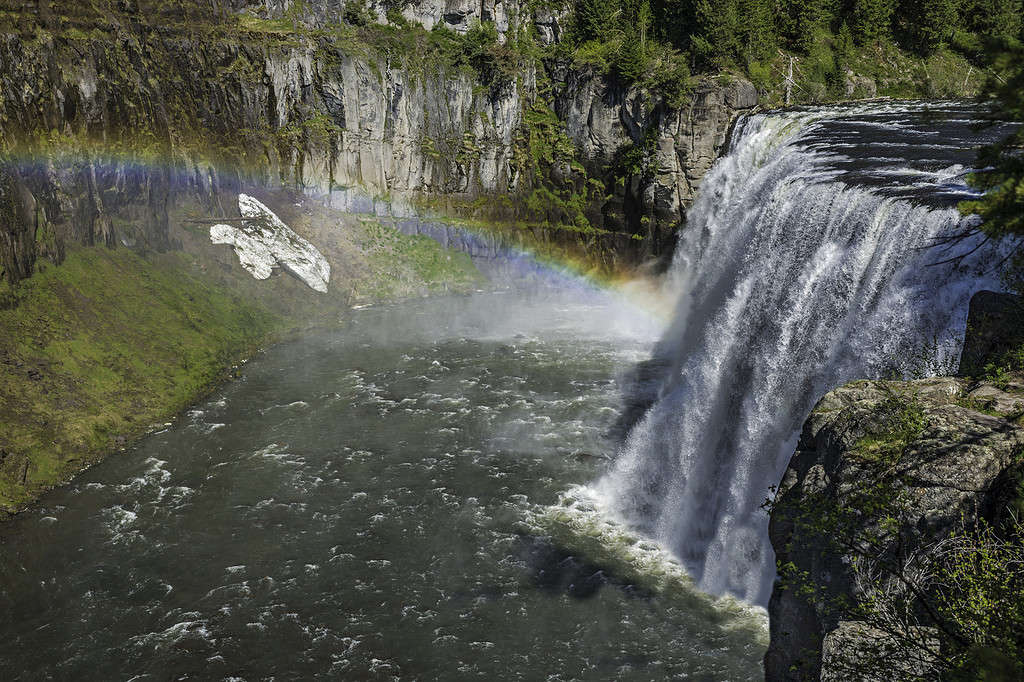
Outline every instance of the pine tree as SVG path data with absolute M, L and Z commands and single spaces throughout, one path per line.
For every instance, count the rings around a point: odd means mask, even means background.
M 795 25 L 795 45 L 805 52 L 809 51 L 820 34 L 829 30 L 837 15 L 837 0 L 794 0 L 789 2 L 790 10 L 796 18 Z
M 1001 39 L 1007 39 L 1021 36 L 1022 26 L 1022 16 L 1024 16 L 1024 2 L 1020 0 L 968 0 L 963 9 L 964 20 L 967 28 L 985 37 Z
M 959 14 L 957 0 L 914 0 L 906 4 L 907 12 L 904 16 L 909 20 L 915 49 L 924 54 L 929 54 L 942 48 L 953 35 L 958 25 Z
M 724 0 L 716 3 L 711 0 L 697 0 L 694 4 L 694 12 L 697 28 L 692 37 L 692 47 L 698 59 L 710 63 L 730 61 L 740 53 L 738 0 Z
M 608 39 L 615 27 L 616 16 L 619 12 L 618 3 L 614 0 L 578 0 L 575 4 L 575 16 L 574 27 L 577 39 L 581 42 L 592 40 L 602 41 Z
M 882 42 L 890 38 L 892 16 L 895 9 L 894 0 L 855 0 L 853 6 L 853 22 L 856 38 L 860 44 L 865 44 Z
M 654 17 L 654 24 L 653 28 L 658 38 L 666 41 L 681 50 L 689 50 L 691 43 L 692 33 L 696 24 L 695 6 L 693 0 L 653 0 L 651 5 Z
M 962 203 L 960 208 L 963 213 L 974 213 L 982 217 L 981 229 L 989 238 L 1006 240 L 1014 246 L 1014 254 L 1007 280 L 1024 294 L 1024 156 L 1019 152 L 1024 146 L 1024 125 L 1003 140 L 983 149 L 979 155 L 977 166 L 986 170 L 973 173 L 969 180 L 974 187 L 986 192 L 980 199 Z M 1002 45 L 991 57 L 993 76 L 985 89 L 994 97 L 999 119 L 1024 122 L 1024 42 L 1011 38 L 1001 41 Z
M 646 75 L 649 69 L 653 14 L 648 0 L 627 0 L 622 9 L 625 21 L 625 34 L 614 65 L 618 76 L 626 82 L 631 82 L 639 79 Z
M 747 59 L 760 60 L 772 55 L 777 43 L 777 33 L 773 18 L 774 0 L 740 0 L 739 6 L 740 28 L 740 37 Z

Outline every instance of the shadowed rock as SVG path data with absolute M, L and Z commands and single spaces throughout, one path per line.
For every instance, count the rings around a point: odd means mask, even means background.
M 853 568 L 866 560 L 826 524 L 807 523 L 808 509 L 844 515 L 843 538 L 875 537 L 872 553 L 890 566 L 922 565 L 957 528 L 973 528 L 982 520 L 996 522 L 1006 478 L 1024 444 L 1024 429 L 1015 413 L 1005 414 L 989 408 L 979 409 L 970 396 L 991 395 L 1000 406 L 1012 399 L 1004 390 L 984 382 L 973 384 L 959 378 L 934 378 L 907 382 L 855 381 L 825 395 L 807 420 L 796 451 L 783 478 L 771 516 L 770 535 L 779 565 L 793 567 L 788 579 L 776 582 L 770 602 L 770 644 L 765 659 L 766 680 L 841 679 L 848 679 L 850 661 L 872 671 L 885 662 L 917 655 L 919 659 L 909 669 L 887 667 L 889 680 L 929 677 L 922 647 L 897 642 L 890 634 L 882 638 L 869 623 L 841 631 L 843 621 L 856 620 L 856 609 L 884 589 L 888 599 L 906 599 L 922 610 L 925 603 L 893 574 L 883 573 L 865 585 Z M 918 414 L 916 430 L 887 457 L 880 453 L 877 443 L 893 438 L 894 406 L 913 405 Z M 865 497 L 865 490 L 878 484 L 879 496 Z M 864 663 L 871 649 L 878 660 Z M 881 502 L 873 507 L 864 500 Z

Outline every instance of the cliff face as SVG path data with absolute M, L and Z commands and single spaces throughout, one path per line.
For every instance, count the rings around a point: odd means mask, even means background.
M 1007 508 L 1018 503 L 1024 436 L 1024 376 L 1010 372 L 994 379 L 938 378 L 904 382 L 858 381 L 830 392 L 818 404 L 807 421 L 771 511 L 770 535 L 781 572 L 769 605 L 771 640 L 764 662 L 767 680 L 840 679 L 913 679 L 933 677 L 947 636 L 940 592 L 945 581 L 936 577 L 955 539 L 983 527 L 998 528 L 1007 521 Z M 978 359 L 975 350 L 989 332 L 978 327 L 969 335 L 965 357 Z M 982 308 L 993 313 L 987 291 L 972 301 L 972 318 L 977 320 Z
M 616 224 L 614 214 L 633 216 L 651 227 L 645 235 L 651 248 L 647 255 L 664 250 L 674 231 L 666 228 L 680 225 L 695 197 L 701 180 L 726 144 L 731 125 L 737 115 L 757 106 L 758 96 L 753 85 L 743 80 L 705 82 L 696 88 L 689 101 L 679 108 L 670 107 L 663 101 L 652 100 L 647 92 L 623 87 L 591 73 L 563 67 L 555 70 L 555 109 L 584 162 L 597 176 L 615 164 L 617 154 L 634 145 L 645 145 L 645 172 L 635 173 L 615 191 L 605 208 L 605 227 L 622 230 L 625 226 Z
M 255 15 L 279 18 L 290 18 L 310 25 L 321 26 L 342 23 L 348 6 L 349 12 L 358 11 L 365 12 L 367 19 L 383 24 L 388 22 L 389 10 L 410 22 L 431 30 L 436 27 L 443 27 L 461 33 L 467 33 L 473 25 L 482 22 L 493 22 L 501 40 L 505 40 L 510 30 L 522 27 L 532 19 L 536 21 L 538 15 L 545 19 L 550 16 L 548 12 L 536 8 L 531 15 L 525 9 L 524 4 L 515 0 L 422 0 L 406 3 L 391 3 L 374 0 L 363 2 L 354 2 L 342 0 L 307 0 L 303 3 L 292 0 L 266 0 L 260 3 L 245 2 L 235 3 Z
M 15 217 L 0 243 L 8 279 L 24 278 L 38 256 L 59 260 L 67 243 L 141 244 L 163 249 L 173 245 L 166 223 L 166 207 L 180 191 L 209 197 L 243 183 L 295 186 L 317 193 L 350 187 L 407 203 L 430 203 L 473 215 L 538 223 L 549 238 L 575 240 L 577 234 L 560 235 L 559 223 L 577 221 L 563 206 L 575 194 L 588 195 L 589 230 L 613 232 L 613 243 L 635 261 L 665 251 L 703 174 L 720 151 L 734 116 L 756 104 L 756 92 L 746 82 L 704 83 L 685 107 L 673 109 L 659 99 L 584 70 L 515 57 L 514 72 L 482 73 L 431 48 L 433 38 L 411 25 L 400 38 L 367 29 L 327 31 L 344 6 L 326 1 L 235 6 L 228 31 L 216 25 L 204 36 L 147 24 L 130 14 L 104 17 L 99 28 L 82 31 L 61 18 L 48 25 L 9 28 L 0 37 L 0 130 L 5 143 L 4 203 Z M 517 26 L 535 25 L 537 40 L 556 40 L 562 30 L 556 11 L 527 16 L 513 3 L 467 5 L 426 1 L 405 6 L 406 18 L 428 28 L 438 21 L 463 33 L 478 16 L 493 16 L 501 41 Z M 615 165 L 617 153 L 642 146 L 644 169 L 623 170 Z M 587 193 L 589 175 L 613 190 Z M 384 8 L 370 4 L 373 15 L 384 22 Z M 553 109 L 555 123 L 543 117 Z M 544 204 L 553 195 L 558 207 Z

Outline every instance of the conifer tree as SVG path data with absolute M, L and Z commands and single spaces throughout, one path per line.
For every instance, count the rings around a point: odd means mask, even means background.
M 614 28 L 614 22 L 619 9 L 617 0 L 576 0 L 575 7 L 575 29 L 577 39 L 582 42 L 592 40 L 605 40 L 609 38 Z
M 853 6 L 853 23 L 857 41 L 861 44 L 865 44 L 883 42 L 889 38 L 891 29 L 891 21 L 895 6 L 893 0 L 855 0 Z
M 901 6 L 901 12 L 905 9 L 904 18 L 908 22 L 915 49 L 924 54 L 929 54 L 942 48 L 952 37 L 958 25 L 958 0 L 912 0 Z
M 614 65 L 618 76 L 627 82 L 638 80 L 648 73 L 650 57 L 650 43 L 652 39 L 652 30 L 653 14 L 648 0 L 626 0 L 622 9 L 624 21 L 624 36 Z
M 820 32 L 828 30 L 836 17 L 838 3 L 834 0 L 795 0 L 788 3 L 790 10 L 796 18 L 795 25 L 795 45 L 804 51 L 809 51 Z
M 740 0 L 739 6 L 740 28 L 740 37 L 747 59 L 759 60 L 770 56 L 774 50 L 777 42 L 775 26 L 773 20 L 774 3 L 770 0 Z
M 1021 36 L 1022 26 L 1024 19 L 1024 2 L 1020 0 L 969 0 L 965 4 L 963 10 L 963 18 L 967 28 L 983 36 L 998 39 L 1007 39 Z
M 740 53 L 739 34 L 738 30 L 739 20 L 739 7 L 738 0 L 723 0 L 716 2 L 709 0 L 697 0 L 694 4 L 694 12 L 697 28 L 692 40 L 693 47 L 699 58 L 710 63 L 728 61 Z
M 960 209 L 964 214 L 974 213 L 982 217 L 981 229 L 990 238 L 1008 240 L 1015 246 L 1015 253 L 1009 280 L 1024 294 L 1024 154 L 1024 124 L 1004 139 L 981 150 L 977 166 L 986 170 L 976 172 L 970 178 L 970 184 L 986 193 L 980 199 L 961 203 Z M 999 119 L 1024 122 L 1024 42 L 1012 38 L 1003 41 L 991 57 L 993 75 L 987 86 L 988 91 L 994 98 Z

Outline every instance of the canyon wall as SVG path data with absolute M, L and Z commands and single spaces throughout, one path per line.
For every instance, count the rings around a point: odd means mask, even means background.
M 765 659 L 766 680 L 932 679 L 949 672 L 971 644 L 954 620 L 965 615 L 951 610 L 960 593 L 948 591 L 951 573 L 970 565 L 980 581 L 972 586 L 978 614 L 985 615 L 984 569 L 990 566 L 970 552 L 989 551 L 970 546 L 985 529 L 1010 532 L 1021 505 L 1024 445 L 1024 374 L 1007 372 L 989 376 L 932 378 L 912 381 L 856 381 L 826 394 L 809 417 L 771 508 L 770 533 L 780 572 L 770 601 L 770 644 Z M 1000 354 L 992 339 L 1008 340 L 1019 333 L 1021 303 L 1017 297 L 980 291 L 972 300 L 969 330 L 961 367 L 971 373 Z M 987 648 L 982 655 L 991 663 L 1000 653 Z
M 38 256 L 59 261 L 67 244 L 99 242 L 169 248 L 175 242 L 167 227 L 166 207 L 180 191 L 210 197 L 244 183 L 293 187 L 317 193 L 354 187 L 368 195 L 489 220 L 523 221 L 541 229 L 542 239 L 586 241 L 578 233 L 595 233 L 632 263 L 667 252 L 702 176 L 722 148 L 735 115 L 756 105 L 757 92 L 747 81 L 710 79 L 697 85 L 688 101 L 674 109 L 657 96 L 570 63 L 540 61 L 510 51 L 514 66 L 496 75 L 484 73 L 435 50 L 426 29 L 438 21 L 463 33 L 480 17 L 492 17 L 503 42 L 511 30 L 541 42 L 557 40 L 564 27 L 557 11 L 539 10 L 527 18 L 516 4 L 419 3 L 404 6 L 407 24 L 391 44 L 380 36 L 387 27 L 331 32 L 324 29 L 345 6 L 332 2 L 270 3 L 222 8 L 226 18 L 201 34 L 148 23 L 130 11 L 85 19 L 41 13 L 19 25 L 0 31 L 0 128 L 4 150 L 0 203 L 10 218 L 0 241 L 0 261 L 12 282 L 28 274 Z M 640 146 L 645 170 L 626 171 L 614 165 L 618 154 Z M 579 194 L 587 194 L 586 221 L 565 211 Z M 385 9 L 369 5 L 383 23 Z

